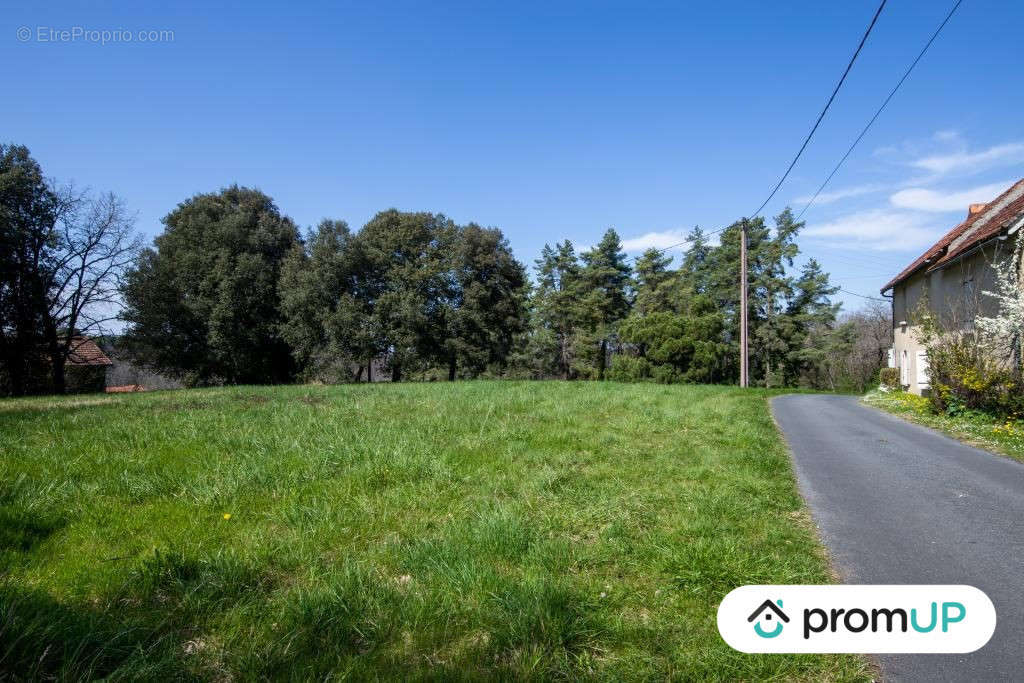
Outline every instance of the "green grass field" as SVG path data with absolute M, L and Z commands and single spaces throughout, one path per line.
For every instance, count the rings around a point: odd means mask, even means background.
M 249 387 L 142 394 L 0 401 L 0 677 L 239 679 L 257 678 L 568 679 L 870 679 L 867 663 L 856 657 L 745 655 L 731 650 L 717 635 L 714 612 L 724 594 L 743 583 L 829 583 L 827 567 L 794 485 L 787 455 L 772 423 L 763 392 L 710 387 L 572 383 L 467 382 L 451 384 Z

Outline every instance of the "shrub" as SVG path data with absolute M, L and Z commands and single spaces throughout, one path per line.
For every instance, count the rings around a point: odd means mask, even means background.
M 1024 396 L 1021 392 L 1021 379 L 1019 371 L 996 361 L 978 344 L 973 335 L 969 334 L 950 335 L 934 340 L 928 345 L 929 373 L 931 386 L 930 399 L 934 411 L 955 415 L 970 412 L 982 412 L 1001 417 L 1011 415 L 1024 409 Z
M 914 317 L 921 327 L 921 339 L 927 350 L 930 389 L 929 396 L 933 412 L 954 415 L 982 413 L 998 417 L 1014 416 L 1024 410 L 1024 396 L 1021 369 L 1013 351 L 1014 338 L 993 332 L 991 322 L 1000 322 L 1001 318 L 989 319 L 978 317 L 976 325 L 967 327 L 943 319 L 929 311 L 925 297 L 920 303 Z
M 898 391 L 902 389 L 900 382 L 899 371 L 897 368 L 885 367 L 881 369 L 879 374 L 880 386 L 891 391 Z
M 651 369 L 651 365 L 646 358 L 626 355 L 617 355 L 613 357 L 611 366 L 608 372 L 608 379 L 615 381 L 629 382 L 644 381 L 648 381 L 652 378 Z

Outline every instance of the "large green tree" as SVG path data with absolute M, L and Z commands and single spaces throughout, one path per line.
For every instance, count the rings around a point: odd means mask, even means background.
M 412 213 L 390 209 L 376 214 L 353 239 L 358 283 L 355 304 L 362 306 L 367 316 L 366 327 L 372 335 L 371 346 L 384 356 L 394 381 L 400 381 L 406 373 L 422 368 L 442 354 L 444 326 L 443 308 L 453 288 L 446 270 L 449 251 L 454 245 L 457 228 L 446 216 L 424 212 Z
M 738 376 L 740 299 L 739 293 L 740 239 L 744 226 L 747 232 L 749 293 L 748 310 L 752 382 L 768 386 L 795 385 L 808 375 L 809 365 L 814 362 L 806 340 L 812 330 L 828 329 L 834 320 L 838 308 L 829 300 L 836 290 L 815 261 L 809 261 L 798 276 L 793 275 L 794 262 L 799 253 L 795 240 L 802 224 L 795 221 L 791 212 L 787 209 L 774 218 L 774 227 L 769 227 L 762 218 L 739 220 L 721 232 L 719 245 L 710 245 L 704 232 L 696 227 L 689 235 L 689 246 L 678 271 L 668 274 L 661 273 L 650 258 L 642 257 L 637 269 L 654 270 L 654 277 L 661 281 L 653 296 L 644 282 L 651 276 L 640 277 L 634 316 L 670 313 L 686 316 L 692 315 L 692 298 L 707 296 L 722 317 L 723 327 L 718 343 L 719 365 L 715 375 L 718 381 L 735 381 Z M 636 339 L 640 323 L 630 318 L 631 338 Z M 666 318 L 659 318 L 657 329 L 666 330 Z
M 303 378 L 324 381 L 342 381 L 362 378 L 364 371 L 370 380 L 372 360 L 380 350 L 374 346 L 369 313 L 359 296 L 358 285 L 360 277 L 358 260 L 351 233 L 345 221 L 325 219 L 307 235 L 303 243 L 295 245 L 283 262 L 279 290 L 283 320 L 281 326 L 282 336 L 289 345 Z
M 785 309 L 787 352 L 783 363 L 785 384 L 797 384 L 802 376 L 828 357 L 814 353 L 813 349 L 823 347 L 812 342 L 826 332 L 835 330 L 834 334 L 826 334 L 827 342 L 824 347 L 834 354 L 835 350 L 854 343 L 857 336 L 855 326 L 848 324 L 833 328 L 840 305 L 831 301 L 839 288 L 830 284 L 828 274 L 823 271 L 817 261 L 812 258 L 803 265 L 799 277 L 793 282 L 792 290 Z M 829 388 L 834 388 L 836 378 L 829 374 Z
M 46 180 L 39 165 L 31 156 L 27 147 L 16 145 L 0 145 L 0 363 L 0 389 L 19 395 L 31 392 L 34 378 L 45 372 L 45 337 L 47 284 L 48 274 L 55 268 L 57 240 L 55 229 L 60 210 L 58 197 Z
M 512 349 L 515 338 L 523 329 L 525 322 L 525 297 L 527 280 L 524 268 L 515 258 L 507 241 L 498 229 L 486 229 L 471 223 L 458 229 L 449 256 L 447 271 L 448 279 L 442 309 L 444 325 L 441 353 L 448 367 L 449 380 L 455 380 L 459 367 L 468 376 L 478 376 L 491 364 L 504 365 Z
M 646 313 L 670 310 L 675 303 L 673 299 L 679 288 L 671 286 L 678 280 L 678 273 L 668 269 L 672 262 L 672 257 L 655 248 L 650 248 L 637 258 L 634 267 L 634 311 L 642 315 Z
M 512 351 L 513 341 L 524 327 L 526 277 L 500 230 L 471 224 L 459 227 L 442 215 L 387 210 L 376 215 L 359 233 L 352 235 L 344 223 L 325 220 L 302 244 L 294 247 L 283 265 L 280 290 L 284 321 L 281 329 L 305 375 L 329 380 L 369 378 L 374 358 L 385 360 L 395 382 L 412 373 L 445 367 L 450 378 L 478 376 L 492 365 L 500 369 Z
M 154 248 L 145 250 L 128 274 L 123 289 L 128 344 L 145 364 L 194 384 L 284 382 L 294 376 L 294 363 L 282 333 L 278 282 L 283 261 L 299 240 L 297 228 L 289 217 L 282 215 L 269 196 L 257 190 L 233 186 L 216 193 L 200 194 L 185 201 L 163 219 L 165 230 L 154 240 Z
M 579 260 L 571 241 L 567 240 L 552 247 L 546 244 L 535 264 L 537 282 L 532 299 L 532 319 L 536 329 L 531 338 L 536 354 L 553 359 L 553 364 L 559 375 L 565 379 L 573 378 L 576 363 L 579 320 L 581 316 L 579 306 L 582 288 L 581 271 Z M 547 362 L 540 365 L 545 368 Z
M 581 329 L 593 340 L 585 346 L 591 353 L 596 350 L 596 357 L 593 362 L 595 375 L 598 380 L 604 380 L 609 347 L 614 342 L 618 323 L 628 315 L 632 304 L 631 277 L 632 270 L 628 263 L 617 232 L 609 228 L 597 245 L 582 254 L 583 267 L 580 275 L 581 285 L 579 306 L 581 310 Z

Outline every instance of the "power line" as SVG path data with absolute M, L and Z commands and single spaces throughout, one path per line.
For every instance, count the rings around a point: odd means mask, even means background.
M 896 85 L 891 91 L 843 156 L 797 217 L 798 221 L 806 212 L 838 171 L 880 115 L 922 58 L 961 4 L 963 0 L 957 0 L 942 22 L 907 69 Z
M 889 303 L 889 300 L 881 298 L 865 295 L 850 291 L 840 287 L 838 290 L 847 294 L 874 301 Z
M 752 215 L 757 216 L 775 195 L 792 170 L 807 146 L 833 102 L 863 47 L 885 5 L 887 0 L 882 0 L 861 40 L 827 102 L 797 153 L 769 195 Z
M 672 249 L 684 246 L 689 244 L 690 240 L 688 239 L 681 242 L 669 245 L 665 247 L 654 249 L 658 253 L 664 253 Z M 702 236 L 705 237 L 720 233 L 729 228 L 728 226 L 711 231 L 702 231 Z M 647 249 L 641 254 L 631 257 L 634 262 L 651 249 Z

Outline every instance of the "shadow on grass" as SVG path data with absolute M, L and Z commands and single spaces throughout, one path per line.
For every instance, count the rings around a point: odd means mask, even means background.
M 187 679 L 192 677 L 173 654 L 165 637 L 142 621 L 96 610 L 63 605 L 45 593 L 24 589 L 7 582 L 0 585 L 0 680 L 82 680 L 106 677 L 129 668 L 133 670 L 133 675 L 161 679 Z
M 188 643 L 218 615 L 237 604 L 262 599 L 273 582 L 263 567 L 225 553 L 199 559 L 176 552 L 155 552 L 128 571 L 124 583 L 111 594 L 88 603 L 73 600 L 59 601 L 44 592 L 26 589 L 9 578 L 0 584 L 0 680 L 124 678 L 156 680 L 181 680 L 207 677 L 206 661 L 190 657 Z

